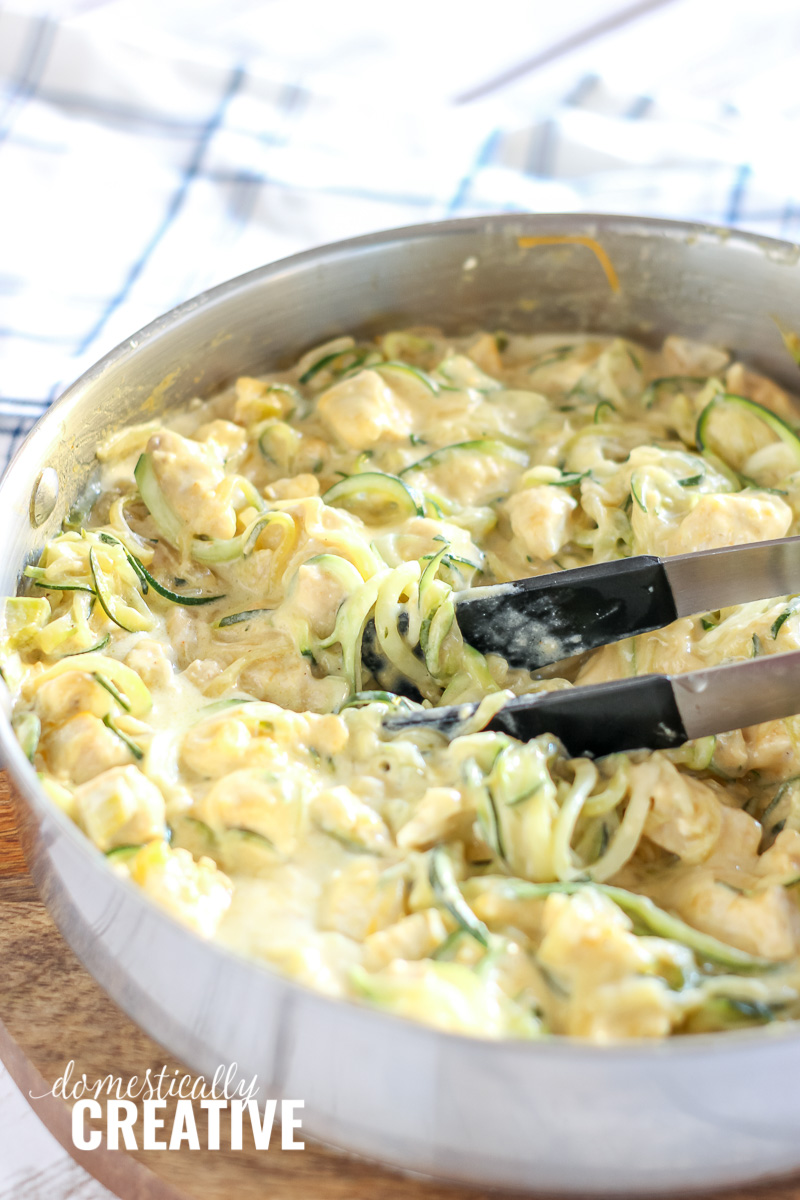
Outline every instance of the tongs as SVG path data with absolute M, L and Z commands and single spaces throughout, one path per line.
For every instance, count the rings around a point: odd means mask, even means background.
M 465 641 L 483 653 L 498 653 L 513 666 L 534 670 L 599 646 L 663 627 L 678 618 L 800 591 L 800 536 L 669 557 L 639 556 L 492 586 L 469 589 L 455 596 L 457 621 Z M 546 732 L 559 736 L 569 753 L 601 756 L 618 750 L 671 748 L 689 741 L 800 712 L 800 650 L 674 675 L 652 675 L 511 698 L 486 725 L 524 741 Z M 478 708 L 475 703 L 409 711 L 389 717 L 384 725 L 390 732 L 424 726 L 454 737 Z

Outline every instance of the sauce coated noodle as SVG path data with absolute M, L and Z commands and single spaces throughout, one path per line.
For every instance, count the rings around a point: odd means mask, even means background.
M 785 597 L 701 615 L 529 675 L 463 644 L 452 599 L 459 590 L 641 553 L 666 555 L 798 533 L 800 452 L 791 397 L 715 348 L 671 336 L 657 353 L 624 340 L 565 335 L 445 337 L 436 330 L 412 328 L 363 344 L 345 337 L 311 351 L 283 375 L 249 379 L 174 418 L 121 431 L 99 448 L 100 484 L 44 550 L 21 595 L 5 601 L 2 660 L 18 735 L 48 792 L 121 872 L 193 929 L 332 995 L 351 997 L 450 1030 L 482 1036 L 662 1037 L 790 1018 L 798 1013 L 800 914 L 793 884 L 800 875 L 800 757 L 797 719 L 778 721 L 663 752 L 572 760 L 546 735 L 525 745 L 477 726 L 448 742 L 432 732 L 387 736 L 381 721 L 400 706 L 486 699 L 483 724 L 505 692 L 522 694 L 650 672 L 676 672 L 800 647 L 800 601 Z

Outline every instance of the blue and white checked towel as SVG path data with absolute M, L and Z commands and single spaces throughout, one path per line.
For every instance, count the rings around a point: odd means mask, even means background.
M 452 0 L 404 0 L 402 7 L 362 0 L 300 4 L 293 0 L 14 0 L 0 8 L 0 471 L 32 422 L 68 383 L 109 348 L 164 310 L 213 283 L 307 246 L 392 225 L 489 211 L 619 211 L 703 219 L 800 239 L 800 171 L 796 165 L 800 16 L 797 0 L 644 0 L 573 0 L 550 13 L 539 0 L 498 0 L 479 6 Z

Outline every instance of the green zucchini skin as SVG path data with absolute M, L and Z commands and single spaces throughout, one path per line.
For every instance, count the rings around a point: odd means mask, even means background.
M 636 926 L 650 934 L 680 943 L 693 951 L 698 958 L 714 965 L 743 974 L 759 974 L 777 970 L 781 964 L 737 949 L 695 929 L 659 907 L 647 897 L 612 885 L 596 883 L 589 879 L 560 882 L 535 883 L 515 878 L 502 879 L 502 885 L 514 899 L 542 899 L 554 893 L 575 894 L 586 888 L 593 888 L 607 897 L 628 915 Z
M 782 418 L 764 406 L 746 397 L 726 392 L 713 398 L 705 407 L 698 418 L 696 429 L 696 440 L 699 450 L 714 452 L 708 442 L 709 426 L 712 415 L 724 406 L 746 413 L 760 420 L 785 444 L 792 450 L 800 468 L 800 438 L 795 430 Z
M 129 860 L 142 849 L 141 845 L 130 844 L 114 847 L 105 852 L 105 856 L 108 861 L 114 863 L 123 863 Z
M 780 630 L 784 624 L 792 615 L 796 609 L 792 608 L 787 608 L 778 616 L 771 627 L 771 635 L 773 640 L 776 639 Z
M 109 678 L 104 674 L 98 671 L 94 671 L 93 677 L 97 684 L 110 694 L 118 705 L 126 712 L 131 712 L 131 707 L 130 702 Z
M 158 595 L 174 604 L 186 607 L 201 606 L 225 599 L 225 594 L 218 594 L 207 596 L 188 596 L 171 590 L 154 578 L 139 560 L 131 555 L 132 563 L 145 584 L 154 590 Z
M 485 948 L 489 946 L 490 934 L 488 928 L 472 911 L 462 894 L 455 879 L 452 864 L 444 848 L 440 846 L 431 851 L 429 867 L 429 881 L 439 902 L 453 917 L 459 926 Z
M 425 510 L 424 497 L 414 488 L 410 486 L 399 477 L 379 472 L 363 472 L 349 476 L 335 484 L 324 493 L 322 500 L 329 505 L 334 505 L 357 499 L 359 496 L 385 500 L 410 516 L 424 516 Z
M 79 499 L 70 509 L 63 523 L 63 529 L 78 532 L 85 526 L 89 519 L 95 503 L 103 491 L 100 481 L 95 481 L 86 488 Z
M 130 564 L 141 580 L 143 592 L 146 596 L 148 588 L 152 588 L 157 594 L 175 604 L 183 606 L 196 606 L 208 604 L 225 598 L 224 594 L 194 597 L 180 594 L 171 590 L 154 578 L 141 561 L 128 550 L 119 539 L 108 533 L 102 532 L 98 536 L 103 543 L 119 545 L 123 550 Z
M 689 1033 L 702 1033 L 745 1028 L 770 1024 L 776 1020 L 778 1006 L 725 995 L 711 996 L 698 1010 L 690 1015 L 687 1025 Z
M 401 477 L 413 472 L 422 471 L 438 466 L 450 459 L 455 455 L 463 453 L 480 453 L 500 456 L 525 467 L 528 462 L 528 455 L 503 442 L 486 438 L 451 444 L 433 451 L 422 458 L 402 469 L 400 473 Z
M 254 549 L 260 533 L 268 525 L 274 522 L 285 526 L 292 524 L 291 518 L 279 511 L 271 511 L 260 514 L 241 534 L 230 539 L 211 539 L 207 541 L 197 538 L 192 541 L 191 554 L 194 559 L 202 564 L 210 566 L 234 561 L 241 557 L 247 557 Z
M 331 366 L 338 360 L 348 356 L 352 357 L 354 361 L 342 367 L 336 374 L 343 374 L 363 366 L 367 359 L 374 351 L 370 348 L 361 348 L 352 347 L 337 351 L 323 356 L 311 365 L 299 378 L 299 383 L 304 386 L 311 382 L 320 371 Z
M 600 424 L 611 413 L 617 413 L 616 406 L 610 400 L 604 399 L 599 402 L 595 409 L 593 419 L 593 424 Z
M 35 566 L 27 566 L 24 570 L 23 574 L 32 580 L 34 585 L 44 590 L 57 591 L 80 591 L 95 595 L 95 588 L 88 584 L 80 583 L 67 583 L 46 581 L 46 569 Z
M 659 399 L 659 393 L 662 388 L 667 387 L 671 389 L 673 396 L 679 394 L 687 385 L 701 389 L 709 380 L 705 377 L 682 375 L 668 376 L 655 379 L 648 385 L 642 395 L 642 404 L 645 409 L 651 409 Z
M 140 580 L 142 593 L 145 597 L 150 589 L 172 603 L 188 607 L 208 604 L 225 598 L 224 594 L 208 596 L 187 596 L 170 589 L 155 578 L 138 558 L 130 552 L 119 538 L 105 531 L 100 531 L 97 535 L 99 541 L 106 545 L 119 547 Z M 106 586 L 98 584 L 98 573 L 96 557 L 91 549 L 89 557 L 95 586 L 82 583 L 63 583 L 46 581 L 44 568 L 30 566 L 25 568 L 24 574 L 33 581 L 34 585 L 44 590 L 63 591 L 80 591 L 96 596 L 107 616 L 122 628 L 127 630 L 127 626 L 121 623 L 113 613 L 113 597 Z
M 216 628 L 225 628 L 251 620 L 268 614 L 273 610 L 263 609 L 244 610 L 240 612 L 229 614 L 216 622 Z
M 391 376 L 392 372 L 406 375 L 420 383 L 435 396 L 441 392 L 441 385 L 429 374 L 416 366 L 400 361 L 391 360 L 386 362 L 374 364 L 373 369 L 379 373 L 388 372 Z
M 139 458 L 134 473 L 140 495 L 161 534 L 173 547 L 178 548 L 186 541 L 184 525 L 165 497 L 156 477 L 151 457 L 146 451 Z M 201 563 L 210 564 L 232 561 L 248 551 L 258 532 L 268 520 L 281 518 L 283 514 L 272 512 L 261 514 L 242 535 L 229 539 L 211 539 L 207 541 L 199 538 L 192 538 L 190 549 L 192 557 Z M 153 581 L 140 562 L 138 568 L 140 576 L 159 590 L 160 585 Z M 166 591 L 159 592 L 169 599 L 177 594 Z M 254 500 L 258 500 L 263 505 L 257 492 L 251 488 Z
M 642 512 L 647 513 L 647 508 L 641 493 L 641 482 L 637 478 L 637 471 L 632 474 L 630 486 L 631 488 L 631 494 L 633 498 Z
M 76 657 L 85 654 L 99 653 L 110 643 L 110 634 L 107 634 L 92 645 L 82 650 L 74 651 L 58 656 L 60 658 Z
M 162 536 L 173 546 L 179 547 L 183 533 L 183 525 L 164 495 L 155 473 L 150 453 L 144 452 L 140 456 L 134 469 L 134 477 L 141 497 Z
M 89 552 L 89 562 L 98 602 L 109 619 L 126 632 L 136 632 L 141 631 L 143 627 L 126 621 L 123 617 L 121 611 L 123 606 L 120 604 L 107 575 L 103 570 L 98 558 L 94 545 Z M 135 615 L 138 610 L 130 609 Z
M 163 537 L 174 547 L 180 547 L 184 539 L 184 528 L 180 519 L 169 504 L 157 480 L 150 455 L 145 452 L 140 457 L 133 472 L 141 497 Z M 200 562 L 211 564 L 235 559 L 246 550 L 244 539 L 254 531 L 252 526 L 242 536 L 228 540 L 212 540 L 206 543 L 199 539 L 193 539 L 191 550 L 192 556 Z M 136 560 L 139 566 L 135 567 L 141 578 L 167 599 L 175 603 L 186 603 L 185 598 L 178 598 L 178 594 L 164 588 L 152 578 L 141 563 Z M 210 603 L 212 598 L 194 598 L 190 603 Z M 257 520 L 263 521 L 266 514 Z M 216 595 L 213 599 L 223 598 Z
M 360 707 L 372 703 L 385 703 L 400 708 L 409 709 L 413 708 L 405 696 L 382 690 L 372 690 L 355 692 L 342 702 L 336 710 L 338 714 L 350 707 Z
M 144 753 L 143 749 L 119 728 L 109 712 L 103 718 L 103 724 L 122 741 L 137 761 L 141 761 L 144 757 Z

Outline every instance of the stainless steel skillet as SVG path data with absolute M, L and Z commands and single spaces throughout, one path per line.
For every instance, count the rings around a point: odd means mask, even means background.
M 0 748 L 17 791 L 27 853 L 37 883 L 63 934 L 104 987 L 148 1032 L 199 1071 L 236 1061 L 243 1077 L 258 1073 L 264 1095 L 305 1099 L 306 1133 L 406 1169 L 479 1184 L 587 1194 L 668 1192 L 749 1181 L 800 1167 L 800 1032 L 792 1026 L 647 1044 L 600 1047 L 565 1041 L 536 1044 L 465 1039 L 319 995 L 196 938 L 111 873 L 102 856 L 46 801 L 5 720 L 1 721 Z M 792 386 L 792 376 L 770 313 L 796 325 L 800 308 L 800 249 L 786 244 L 693 225 L 619 217 L 512 216 L 475 219 L 382 234 L 318 250 L 246 275 L 187 303 L 123 344 L 77 382 L 32 433 L 0 485 L 0 585 L 11 592 L 24 565 L 54 531 L 91 474 L 95 445 L 109 429 L 155 415 L 211 391 L 240 372 L 253 374 L 339 332 L 371 332 L 407 323 L 437 322 L 454 332 L 485 325 L 525 331 L 588 329 L 655 340 L 670 331 L 731 345 L 743 359 Z M 520 247 L 517 239 L 553 235 L 598 237 L 619 274 L 622 289 L 615 294 L 586 246 Z

